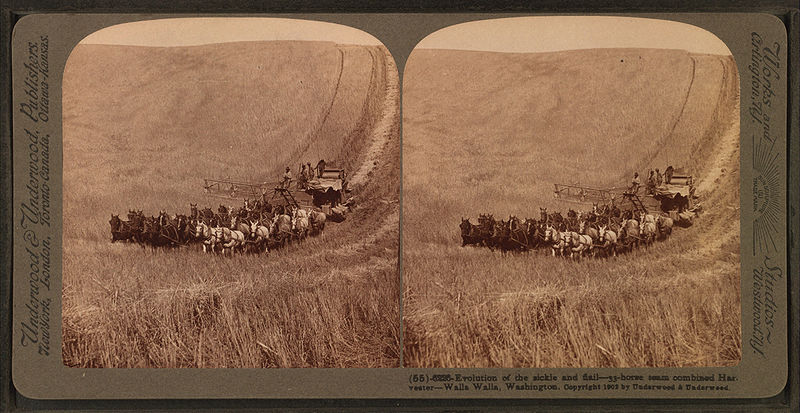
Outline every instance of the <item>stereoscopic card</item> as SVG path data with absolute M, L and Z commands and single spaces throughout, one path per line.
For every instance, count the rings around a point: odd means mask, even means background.
M 249 15 L 30 14 L 14 24 L 12 43 L 13 293 L 13 383 L 21 395 L 34 399 L 562 399 L 690 399 L 769 398 L 785 389 L 789 364 L 788 289 L 790 278 L 787 230 L 788 154 L 789 47 L 784 22 L 768 14 L 515 15 L 505 14 L 375 14 Z

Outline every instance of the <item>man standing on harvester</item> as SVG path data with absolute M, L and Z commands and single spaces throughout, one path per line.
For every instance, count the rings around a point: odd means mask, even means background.
M 628 190 L 628 193 L 634 195 L 638 193 L 638 190 L 640 186 L 640 180 L 638 172 L 635 172 L 634 175 L 631 185 Z
M 292 178 L 292 175 L 289 167 L 287 166 L 283 175 L 283 178 L 281 186 L 284 189 L 289 189 Z

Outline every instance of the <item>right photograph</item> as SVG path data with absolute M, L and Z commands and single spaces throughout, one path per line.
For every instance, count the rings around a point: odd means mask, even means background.
M 693 367 L 738 365 L 742 353 L 740 279 L 739 76 L 732 54 L 716 35 L 692 25 L 673 21 L 622 17 L 553 17 L 508 18 L 464 23 L 439 30 L 422 40 L 408 58 L 403 76 L 403 366 L 424 368 L 545 367 Z

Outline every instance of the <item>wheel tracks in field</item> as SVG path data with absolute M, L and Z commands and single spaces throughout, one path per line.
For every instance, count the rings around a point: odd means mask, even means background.
M 384 58 L 386 69 L 386 84 L 381 117 L 371 134 L 372 142 L 368 149 L 364 160 L 350 179 L 350 185 L 354 188 L 365 183 L 369 174 L 374 168 L 377 162 L 383 154 L 384 147 L 390 138 L 394 126 L 397 122 L 399 114 L 398 108 L 399 96 L 399 77 L 392 57 L 384 51 L 385 58 Z
M 335 104 L 340 91 L 341 82 L 344 71 L 344 51 L 340 48 L 337 47 L 337 51 L 339 55 L 339 59 L 338 72 L 331 99 L 325 110 L 318 126 L 312 130 L 304 141 L 305 143 L 302 147 L 296 150 L 297 155 L 298 157 L 307 151 L 312 143 L 312 142 L 316 142 L 325 126 L 329 116 Z
M 334 282 L 344 279 L 352 281 L 366 278 L 379 272 L 394 269 L 397 265 L 396 260 L 381 258 L 376 258 L 364 263 L 356 264 L 342 268 L 334 268 L 324 277 L 319 279 L 315 286 L 319 286 L 326 282 Z
M 697 68 L 697 62 L 695 58 L 690 55 L 689 57 L 692 63 L 692 71 L 691 75 L 687 89 L 686 95 L 681 106 L 681 108 L 670 130 L 666 136 L 665 141 L 668 141 L 673 135 L 678 125 L 683 117 L 688 103 L 690 99 L 696 76 Z
M 732 105 L 726 118 L 731 120 L 727 122 L 727 129 L 723 132 L 715 151 L 711 164 L 707 171 L 699 182 L 697 188 L 701 193 L 711 191 L 717 179 L 721 177 L 723 173 L 722 171 L 739 149 L 739 120 L 736 105 Z M 723 73 L 718 101 L 718 105 L 724 103 L 722 96 L 728 75 L 724 66 Z
M 738 166 L 739 158 L 739 126 L 738 105 L 730 105 L 719 121 L 723 124 L 724 129 L 717 140 L 712 153 L 710 165 L 698 180 L 697 191 L 702 194 L 707 194 L 715 189 L 715 184 L 724 174 L 724 170 L 734 169 Z M 684 255 L 690 257 L 698 259 L 708 259 L 724 245 L 738 235 L 739 226 L 731 226 L 728 230 L 712 233 L 705 233 L 706 241 L 699 244 L 696 248 Z M 728 68 L 723 62 L 719 61 L 722 66 L 719 90 L 716 104 L 718 112 L 721 106 L 726 104 L 729 99 L 725 100 L 726 87 L 730 76 Z M 739 208 L 738 201 L 736 205 L 721 205 L 720 208 Z M 661 258 L 662 261 L 668 258 Z
M 344 70 L 344 53 L 341 48 L 337 48 L 340 57 L 339 62 L 339 66 L 337 78 L 336 82 L 334 86 L 334 90 L 333 95 L 320 123 L 320 125 L 315 132 L 315 138 L 319 133 L 326 122 L 330 114 L 335 103 L 340 90 L 341 82 Z M 309 143 L 314 140 L 309 139 L 305 140 Z
M 674 121 L 668 131 L 659 141 L 661 145 L 666 145 L 671 141 L 676 129 L 677 129 L 682 120 L 692 93 L 696 76 L 697 68 L 697 61 L 693 56 L 689 55 L 692 67 L 691 70 L 691 74 L 685 96 Z M 657 151 L 649 155 L 646 160 L 647 164 L 652 164 L 654 159 L 658 153 Z
M 320 255 L 329 254 L 341 256 L 351 256 L 359 253 L 369 246 L 373 244 L 378 240 L 391 233 L 391 231 L 399 231 L 399 211 L 394 211 L 385 218 L 382 225 L 375 231 L 371 233 L 366 237 L 361 240 L 340 246 L 330 251 L 322 251 L 315 254 L 316 255 Z

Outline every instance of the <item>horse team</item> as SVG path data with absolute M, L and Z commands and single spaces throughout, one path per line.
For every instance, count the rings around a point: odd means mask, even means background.
M 169 215 L 164 211 L 160 211 L 158 216 L 145 216 L 141 210 L 129 210 L 127 216 L 128 220 L 123 220 L 117 215 L 112 215 L 110 221 L 112 241 L 131 241 L 143 246 L 162 247 L 171 247 L 201 243 L 203 252 L 217 252 L 233 254 L 235 252 L 266 252 L 323 232 L 327 216 L 323 212 L 283 205 L 273 206 L 266 202 L 257 201 L 253 203 L 245 199 L 244 206 L 237 208 L 231 208 L 220 205 L 216 213 L 209 207 L 199 210 L 196 204 L 190 204 L 191 211 L 188 215 L 183 214 Z
M 594 204 L 591 211 L 580 212 L 570 209 L 565 218 L 560 212 L 548 213 L 546 208 L 540 208 L 540 219 L 527 218 L 521 219 L 513 215 L 506 220 L 497 220 L 490 214 L 480 214 L 477 225 L 462 217 L 460 226 L 462 242 L 462 246 L 473 245 L 487 247 L 493 250 L 498 249 L 502 252 L 519 252 L 549 248 L 553 256 L 566 256 L 573 257 L 598 256 L 607 257 L 630 251 L 640 246 L 648 247 L 656 241 L 667 239 L 671 234 L 676 220 L 662 213 L 652 214 L 630 210 L 620 211 L 615 205 L 602 205 Z

